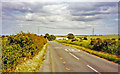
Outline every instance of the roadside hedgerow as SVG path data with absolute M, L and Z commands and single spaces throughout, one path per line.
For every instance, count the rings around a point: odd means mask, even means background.
M 20 32 L 20 33 L 16 35 L 4 36 L 2 38 L 2 68 L 3 72 L 8 72 L 14 70 L 17 65 L 27 60 L 27 59 L 31 59 L 32 58 L 36 55 L 37 55 L 40 50 L 41 52 L 42 47 L 47 43 L 47 41 L 44 37 L 36 35 L 37 34 L 33 34 Z

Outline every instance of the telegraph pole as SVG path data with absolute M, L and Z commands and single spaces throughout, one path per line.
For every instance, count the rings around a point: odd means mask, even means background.
M 38 36 L 39 34 L 39 26 L 38 28 Z
M 92 35 L 94 35 L 94 28 L 93 26 Z

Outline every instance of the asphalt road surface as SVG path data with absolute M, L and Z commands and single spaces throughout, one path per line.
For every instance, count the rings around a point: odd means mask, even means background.
M 68 46 L 67 46 L 60 44 L 59 44 L 54 41 L 50 41 L 49 43 L 50 45 L 48 47 L 47 54 L 46 52 L 47 57 L 45 58 L 45 62 L 43 66 L 42 67 L 42 72 L 47 72 L 45 71 L 50 72 L 48 71 L 53 72 L 94 72 L 100 74 L 102 73 L 100 72 L 118 72 L 118 65 L 114 63 L 110 62 L 106 60 L 93 55 L 87 53 L 78 49 Z M 43 69 L 44 67 L 44 71 Z

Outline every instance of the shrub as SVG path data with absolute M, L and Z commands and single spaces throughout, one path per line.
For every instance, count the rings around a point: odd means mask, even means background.
M 83 41 L 81 37 L 79 38 L 79 42 L 82 42 Z
M 83 40 L 88 40 L 87 37 L 84 37 Z
M 113 40 L 117 40 L 114 38 L 110 39 Z
M 46 38 L 50 41 L 52 41 L 56 39 L 57 38 L 53 35 L 49 35 L 47 32 L 44 37 L 45 38 Z
M 57 38 L 53 35 L 50 35 L 50 36 L 46 38 L 50 41 L 52 41 L 56 39 Z
M 75 36 L 71 33 L 70 32 L 67 36 L 68 39 L 74 39 Z
M 77 41 L 79 40 L 75 38 L 75 39 L 70 40 L 73 42 L 73 41 Z

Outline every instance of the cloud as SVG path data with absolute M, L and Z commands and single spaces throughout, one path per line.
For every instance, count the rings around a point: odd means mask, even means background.
M 3 25 L 4 23 L 7 27 L 10 24 L 12 24 L 15 26 L 23 28 L 25 30 L 30 28 L 27 27 L 32 27 L 31 30 L 32 32 L 33 30 L 32 28 L 40 27 L 44 29 L 43 31 L 51 30 L 55 30 L 50 32 L 57 33 L 56 29 L 57 30 L 58 29 L 63 32 L 60 33 L 64 33 L 64 31 L 69 32 L 67 31 L 72 31 L 76 32 L 73 30 L 78 30 L 78 33 L 90 30 L 93 26 L 97 28 L 101 26 L 104 26 L 105 24 L 112 25 L 112 24 L 117 25 L 114 23 L 118 22 L 113 20 L 114 19 L 116 19 L 118 14 L 116 13 L 118 12 L 117 7 L 118 9 L 117 3 L 113 2 L 95 2 L 91 3 L 87 2 L 88 3 L 76 2 L 64 2 L 52 3 L 44 2 L 42 3 L 36 2 L 30 3 L 32 2 L 21 2 L 15 3 L 9 2 L 5 2 L 2 7 L 3 10 L 2 15 Z M 35 28 L 34 30 L 36 30 Z
M 28 13 L 28 15 L 27 13 L 25 17 L 27 21 L 32 21 L 33 19 L 33 17 L 34 15 L 30 13 Z
M 64 4 L 52 4 L 48 5 L 44 5 L 42 9 L 43 12 L 38 13 L 38 12 L 31 13 L 27 13 L 25 16 L 26 21 L 38 21 L 42 23 L 48 23 L 48 24 L 52 23 L 56 23 L 59 22 L 57 23 L 61 22 L 65 22 L 68 23 L 66 21 L 70 22 L 71 20 L 71 15 L 69 11 L 70 10 L 67 10 L 68 5 Z
M 12 0 L 0 0 L 3 2 L 118 2 L 120 0 L 90 0 L 92 1 L 88 0 L 32 0 L 26 1 L 28 0 L 16 0 L 18 1 L 14 0 L 10 1 Z
M 69 8 L 73 16 L 74 20 L 81 21 L 94 21 L 100 19 L 106 18 L 115 15 L 113 16 L 117 16 L 116 12 L 117 13 L 118 12 L 117 7 L 118 9 L 117 4 L 118 3 L 90 3 L 92 4 L 88 3 L 83 3 L 82 5 L 77 3 L 71 3 Z

